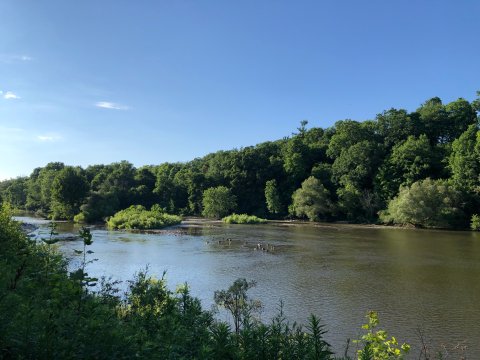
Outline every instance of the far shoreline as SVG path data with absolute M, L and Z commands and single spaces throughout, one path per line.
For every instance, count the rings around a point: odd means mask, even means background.
M 187 229 L 207 227 L 234 226 L 243 226 L 247 225 L 254 226 L 263 226 L 267 225 L 283 227 L 294 227 L 307 226 L 322 229 L 336 230 L 347 229 L 382 229 L 421 230 L 449 232 L 449 231 L 458 232 L 476 232 L 469 229 L 428 228 L 417 227 L 412 225 L 400 226 L 402 225 L 390 225 L 370 223 L 356 223 L 344 221 L 330 222 L 315 222 L 296 219 L 283 220 L 275 219 L 268 219 L 266 223 L 262 224 L 226 224 L 220 219 L 212 219 L 196 216 L 187 216 L 182 218 L 182 222 L 180 224 L 158 229 L 142 229 L 120 230 L 113 230 L 137 233 L 144 233 L 155 234 L 170 233 L 176 229 Z M 14 211 L 14 217 L 28 217 L 48 221 L 52 220 L 26 211 Z M 102 222 L 88 224 L 86 223 L 75 223 L 81 226 L 106 227 L 106 223 Z M 73 223 L 73 221 L 65 220 L 53 220 L 58 223 Z

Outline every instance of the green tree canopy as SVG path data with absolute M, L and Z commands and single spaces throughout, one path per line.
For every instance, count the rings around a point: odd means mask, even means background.
M 384 143 L 387 148 L 391 148 L 393 145 L 398 144 L 405 140 L 410 136 L 419 134 L 420 130 L 418 121 L 416 121 L 416 117 L 411 117 L 406 110 L 402 109 L 398 110 L 393 108 L 377 115 L 376 119 L 377 121 L 377 130 L 380 136 L 384 139 Z
M 427 179 L 416 182 L 409 187 L 402 187 L 397 197 L 391 200 L 386 211 L 381 212 L 380 219 L 384 222 L 405 225 L 412 225 L 431 228 L 454 228 L 466 225 L 465 218 L 462 207 L 462 197 L 460 192 L 443 180 L 434 180 L 427 178 Z
M 341 152 L 362 141 L 369 140 L 373 140 L 375 137 L 372 127 L 370 127 L 368 123 L 363 123 L 352 120 L 343 120 L 335 123 L 335 131 L 329 142 L 326 153 L 330 158 L 334 159 L 340 156 Z
M 236 198 L 227 187 L 223 186 L 219 186 L 206 189 L 203 193 L 203 215 L 210 218 L 214 218 L 218 219 L 222 218 L 226 216 L 234 210 L 236 206 Z
M 324 219 L 330 215 L 332 211 L 332 205 L 329 192 L 317 178 L 311 176 L 302 183 L 301 188 L 297 189 L 292 196 L 292 209 L 295 215 L 299 217 L 306 216 L 311 221 L 317 221 L 321 219 Z
M 407 140 L 394 146 L 390 155 L 381 167 L 376 178 L 377 184 L 380 186 L 382 195 L 387 199 L 393 198 L 398 192 L 401 185 L 409 186 L 416 181 L 430 177 L 437 177 L 441 170 L 440 157 L 434 146 L 431 146 L 430 142 L 426 135 L 422 135 L 419 137 L 409 136 Z
M 277 187 L 277 183 L 275 179 L 274 179 L 267 181 L 265 187 L 265 197 L 267 205 L 267 207 L 270 213 L 275 214 L 281 213 L 283 209 L 283 206 L 281 202 Z
M 455 185 L 472 192 L 479 184 L 480 166 L 480 134 L 476 125 L 470 125 L 466 131 L 457 139 L 452 143 L 452 152 L 449 158 L 449 166 L 452 173 L 452 179 Z
M 51 193 L 52 199 L 52 211 L 54 218 L 67 219 L 73 219 L 73 216 L 78 212 L 83 201 L 88 191 L 88 184 L 85 177 L 81 174 L 79 169 L 68 166 L 58 172 L 53 181 Z
M 344 150 L 341 153 L 335 160 L 332 167 L 332 176 L 335 182 L 343 186 L 351 184 L 358 188 L 371 188 L 375 174 L 382 160 L 383 151 L 380 145 L 372 141 L 366 141 L 366 140 L 355 144 Z

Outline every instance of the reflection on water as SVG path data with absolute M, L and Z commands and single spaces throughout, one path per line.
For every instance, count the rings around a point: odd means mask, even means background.
M 97 276 L 111 276 L 116 279 L 125 280 L 131 279 L 134 273 L 148 266 L 150 274 L 160 277 L 165 270 L 171 288 L 187 281 L 191 286 L 192 294 L 200 298 L 207 309 L 213 302 L 213 291 L 228 287 L 236 278 L 243 277 L 257 281 L 257 287 L 251 290 L 251 296 L 262 300 L 264 307 L 262 318 L 267 321 L 276 311 L 280 299 L 284 301 L 284 311 L 290 319 L 304 323 L 311 312 L 319 315 L 329 328 L 328 338 L 338 352 L 342 351 L 346 338 L 357 338 L 367 310 L 379 311 L 382 326 L 402 341 L 418 344 L 417 329 L 421 328 L 429 340 L 437 344 L 444 343 L 452 345 L 463 341 L 467 341 L 470 356 L 480 357 L 480 281 L 480 239 L 478 233 L 379 228 L 361 228 L 345 225 L 318 227 L 307 225 L 291 226 L 269 225 L 220 225 L 189 228 L 155 234 L 139 234 L 108 231 L 102 228 L 93 228 L 94 243 L 91 248 L 99 260 L 89 265 L 89 274 Z M 71 258 L 73 266 L 79 261 L 73 250 L 80 247 L 80 242 L 61 242 L 61 250 Z M 58 230 L 63 232 L 75 232 L 71 224 L 61 223 Z M 40 236 L 46 236 L 47 231 L 39 229 Z

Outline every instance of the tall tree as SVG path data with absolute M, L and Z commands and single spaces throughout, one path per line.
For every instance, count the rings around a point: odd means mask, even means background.
M 210 188 L 206 189 L 203 194 L 203 215 L 207 217 L 219 219 L 227 215 L 236 208 L 236 198 L 229 189 L 223 186 L 217 186 L 219 187 Z
M 67 219 L 71 220 L 75 214 L 79 213 L 80 206 L 87 194 L 89 188 L 85 177 L 81 174 L 79 169 L 68 166 L 60 170 L 53 180 L 51 194 L 52 192 L 52 214 L 54 218 Z
M 386 160 L 381 167 L 379 172 L 376 177 L 376 181 L 382 196 L 386 199 L 391 199 L 397 194 L 401 185 L 409 186 L 418 180 L 424 179 L 428 177 L 437 178 L 441 173 L 442 168 L 441 161 L 441 157 L 437 150 L 436 146 L 432 146 L 426 135 L 422 135 L 419 137 L 409 136 L 406 141 L 397 144 L 393 147 L 391 155 Z
M 453 183 L 458 187 L 470 191 L 474 191 L 480 184 L 479 175 L 480 177 L 480 134 L 476 125 L 470 125 L 466 131 L 457 139 L 452 143 L 452 152 L 449 158 L 449 166 L 451 170 Z
M 326 219 L 332 212 L 332 205 L 329 192 L 320 181 L 312 176 L 311 176 L 302 183 L 301 188 L 297 189 L 292 196 L 292 205 L 291 210 L 296 216 L 301 217 L 306 216 L 311 221 L 318 221 L 321 219 Z
M 265 200 L 266 198 L 267 207 L 270 213 L 274 214 L 278 214 L 282 212 L 283 207 L 277 187 L 277 183 L 275 179 L 274 179 L 267 181 L 265 185 Z

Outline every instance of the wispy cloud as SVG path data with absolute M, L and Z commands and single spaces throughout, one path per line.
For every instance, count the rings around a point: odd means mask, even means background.
M 63 139 L 63 137 L 57 134 L 44 134 L 42 135 L 37 135 L 37 140 L 41 142 L 54 142 L 59 141 Z
M 106 109 L 121 110 L 128 110 L 131 108 L 128 106 L 116 103 L 101 101 L 103 102 L 98 102 L 94 105 L 97 107 Z
M 8 100 L 15 99 L 20 99 L 20 97 L 14 93 L 10 91 L 8 91 L 3 94 L 3 92 L 0 92 L 0 95 L 3 95 L 3 98 Z
M 0 62 L 5 63 L 25 62 L 32 61 L 33 59 L 32 57 L 27 55 L 9 54 L 0 54 Z
M 5 132 L 20 132 L 24 131 L 24 129 L 16 127 L 8 127 L 0 125 L 0 131 Z

